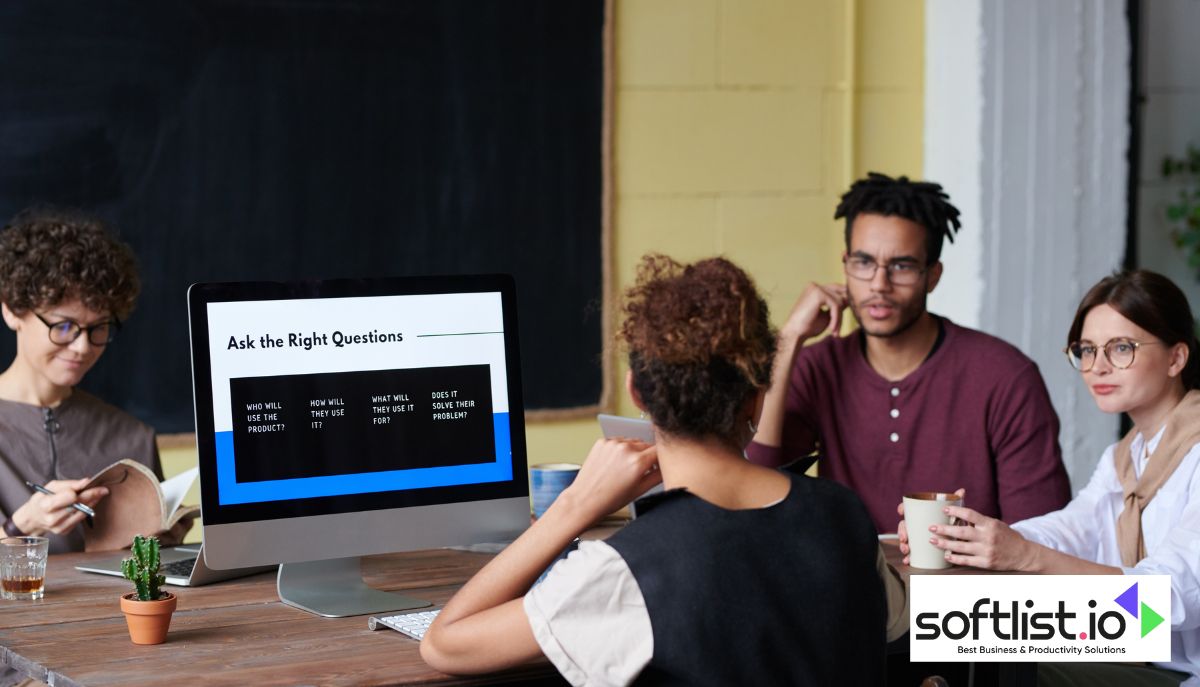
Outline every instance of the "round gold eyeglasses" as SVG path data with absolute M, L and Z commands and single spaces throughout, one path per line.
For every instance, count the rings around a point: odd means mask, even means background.
M 1119 369 L 1126 369 L 1132 366 L 1137 349 L 1143 346 L 1163 343 L 1158 341 L 1140 342 L 1122 338 L 1113 338 L 1100 347 L 1089 341 L 1079 341 L 1068 345 L 1064 351 L 1072 367 L 1081 372 L 1087 372 L 1093 368 L 1100 350 L 1112 366 Z

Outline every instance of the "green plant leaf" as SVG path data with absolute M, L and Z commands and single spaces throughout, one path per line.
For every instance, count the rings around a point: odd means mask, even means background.
M 139 600 L 147 601 L 158 599 L 161 595 L 159 588 L 165 581 L 164 577 L 160 574 L 160 546 L 157 537 L 145 537 L 141 535 L 135 535 L 131 548 L 132 558 L 122 560 L 122 572 L 126 578 L 134 582 Z
M 147 550 L 148 546 L 146 538 L 141 535 L 135 535 L 132 547 L 133 556 L 139 568 L 145 568 L 147 564 L 148 554 Z
M 152 572 L 157 572 L 160 566 L 159 547 L 159 543 L 156 537 L 149 537 L 146 543 L 148 556 L 146 563 L 147 569 Z
M 1182 205 L 1168 205 L 1166 209 L 1166 214 L 1168 221 L 1175 222 L 1181 221 L 1184 217 L 1186 208 Z

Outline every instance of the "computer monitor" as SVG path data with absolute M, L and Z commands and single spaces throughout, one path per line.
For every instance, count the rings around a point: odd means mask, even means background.
M 329 617 L 420 607 L 428 603 L 369 588 L 363 581 L 358 557 L 377 553 L 513 540 L 530 522 L 514 282 L 506 275 L 285 282 L 209 283 L 192 285 L 188 294 L 205 563 L 217 569 L 279 563 L 278 588 L 282 602 Z

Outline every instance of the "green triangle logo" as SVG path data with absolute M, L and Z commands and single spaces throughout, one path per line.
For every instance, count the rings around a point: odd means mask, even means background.
M 1141 610 L 1141 637 L 1145 637 L 1150 632 L 1163 622 L 1163 618 L 1149 607 L 1144 602 L 1140 604 Z

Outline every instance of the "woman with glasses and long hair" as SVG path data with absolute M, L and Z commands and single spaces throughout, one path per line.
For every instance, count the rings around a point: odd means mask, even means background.
M 761 409 L 776 344 L 765 304 L 746 273 L 725 259 L 714 258 L 683 266 L 661 255 L 642 260 L 636 285 L 629 291 L 621 337 L 629 352 L 628 393 L 655 423 L 656 445 L 608 439 L 595 443 L 576 479 L 535 524 L 465 585 L 441 612 L 422 642 L 421 655 L 434 667 L 451 673 L 479 673 L 515 666 L 545 654 L 572 685 L 668 684 L 725 685 L 881 684 L 883 678 L 886 630 L 902 635 L 908 623 L 902 585 L 883 561 L 872 521 L 856 495 L 836 483 L 786 473 L 750 463 L 742 455 Z M 540 574 L 581 531 L 661 481 L 667 491 L 640 502 L 638 518 L 604 542 L 585 541 L 533 587 Z
M 1039 664 L 1040 684 L 1090 685 L 1200 685 L 1200 354 L 1191 311 L 1185 294 L 1165 276 L 1141 270 L 1117 274 L 1099 281 L 1082 300 L 1069 331 L 1066 354 L 1103 412 L 1128 414 L 1134 425 L 1124 438 L 1107 448 L 1087 485 L 1064 509 L 1009 525 L 968 508 L 948 507 L 947 513 L 968 523 L 960 526 L 933 526 L 930 533 L 902 533 L 902 550 L 907 552 L 906 536 L 928 536 L 951 563 L 987 569 L 1056 574 L 1165 574 L 1171 576 L 1172 661 L 1156 666 L 1132 666 L 1120 664 Z
M 36 535 L 49 537 L 51 553 L 84 550 L 84 537 L 79 525 L 86 515 L 72 505 L 93 506 L 108 494 L 106 487 L 85 488 L 91 475 L 125 457 L 142 462 L 162 478 L 154 432 L 135 418 L 76 387 L 114 339 L 124 318 L 130 314 L 140 289 L 134 256 L 128 247 L 114 238 L 98 219 L 66 211 L 40 207 L 18 214 L 0 234 L 0 306 L 6 326 L 16 334 L 16 356 L 0 376 L 0 519 L 5 536 Z M 51 494 L 36 492 L 30 485 L 44 486 Z

